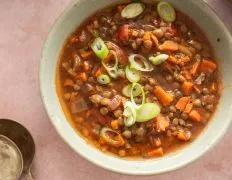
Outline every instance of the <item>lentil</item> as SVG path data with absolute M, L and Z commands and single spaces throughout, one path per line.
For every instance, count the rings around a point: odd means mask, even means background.
M 109 110 L 107 109 L 109 108 L 103 107 L 100 109 L 100 113 L 103 115 L 104 115 L 108 114 Z

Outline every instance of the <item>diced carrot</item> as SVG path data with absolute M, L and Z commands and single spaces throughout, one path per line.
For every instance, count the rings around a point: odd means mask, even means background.
M 99 68 L 95 73 L 96 78 L 97 77 L 101 75 L 101 70 Z
M 193 107 L 193 103 L 188 103 L 186 106 L 185 110 L 183 111 L 188 114 L 189 113 L 190 113 Z
M 193 89 L 193 83 L 188 81 L 185 81 L 182 85 L 182 90 L 185 96 L 186 95 L 190 95 Z
M 184 69 L 183 72 L 184 77 L 188 80 L 192 80 L 191 74 L 190 74 L 188 70 Z
M 189 114 L 190 119 L 196 122 L 200 122 L 201 120 L 201 116 L 199 112 L 195 110 L 192 110 Z
M 71 88 L 74 84 L 73 80 L 71 79 L 65 79 L 64 83 L 62 84 L 66 87 L 67 86 L 71 86 Z
M 178 59 L 173 56 L 169 56 L 168 61 L 174 64 L 179 64 L 179 61 L 177 60 Z
M 179 50 L 179 44 L 177 44 L 177 43 L 173 41 L 168 40 L 166 41 L 161 45 L 159 47 L 160 50 L 163 51 L 175 51 Z
M 189 131 L 179 130 L 177 136 L 178 139 L 182 141 L 186 141 L 190 140 L 191 136 L 191 132 Z
M 125 42 L 129 40 L 129 25 L 127 24 L 123 24 L 125 25 L 121 25 L 119 28 L 118 33 L 118 37 L 121 42 Z
M 210 91 L 211 93 L 215 93 L 217 90 L 216 83 L 213 82 L 210 87 Z
M 83 59 L 84 60 L 85 60 L 89 57 L 93 55 L 93 52 L 91 51 L 81 51 L 80 54 Z
M 164 155 L 163 150 L 163 149 L 161 146 L 160 148 L 154 149 L 147 152 L 146 155 L 148 157 L 161 156 L 163 156 Z
M 200 88 L 196 85 L 193 86 L 194 91 L 198 94 L 201 94 L 201 92 Z
M 113 120 L 112 122 L 111 120 L 111 125 L 112 129 L 116 130 L 119 129 L 119 125 L 120 126 L 118 121 L 117 120 Z
M 81 72 L 83 73 L 80 73 L 79 77 L 82 81 L 87 82 L 87 78 L 88 80 L 87 75 L 85 72 Z
M 164 132 L 169 126 L 169 122 L 168 118 L 162 115 L 158 115 L 154 120 L 155 124 L 156 124 L 156 128 L 157 132 Z
M 197 60 L 194 64 L 191 70 L 190 69 L 190 74 L 194 76 L 196 76 L 198 72 L 200 65 L 200 60 Z
M 163 105 L 169 105 L 173 102 L 174 98 L 174 95 L 166 92 L 162 87 L 158 86 L 157 86 L 154 91 L 154 93 L 159 100 Z
M 149 32 L 145 32 L 143 38 L 144 41 L 149 40 L 151 40 L 151 33 Z
M 157 48 L 159 45 L 159 41 L 155 35 L 151 35 L 151 38 L 154 43 L 156 46 Z
M 95 77 L 97 77 L 106 72 L 105 68 L 102 66 L 95 72 Z
M 201 71 L 207 73 L 213 73 L 216 69 L 217 66 L 216 65 L 214 62 L 207 60 L 203 60 L 201 64 Z
M 190 97 L 183 97 L 179 99 L 175 106 L 176 108 L 177 109 L 183 112 L 186 108 L 187 105 L 190 101 Z

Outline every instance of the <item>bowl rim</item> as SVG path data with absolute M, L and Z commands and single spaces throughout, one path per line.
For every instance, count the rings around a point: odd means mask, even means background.
M 49 109 L 49 104 L 45 96 L 46 92 L 46 90 L 44 90 L 43 75 L 43 70 L 42 68 L 44 63 L 44 59 L 45 53 L 48 43 L 52 36 L 53 32 L 53 31 L 57 25 L 59 23 L 63 20 L 66 14 L 67 13 L 72 9 L 74 5 L 80 1 L 81 0 L 72 0 L 72 1 L 63 11 L 57 18 L 53 25 L 51 27 L 49 31 L 48 35 L 45 40 L 44 47 L 43 45 L 39 69 L 39 83 L 40 95 L 47 114 L 48 114 L 49 120 L 55 129 L 58 135 L 62 138 L 65 143 L 69 145 L 75 152 L 85 159 L 86 159 L 92 163 L 104 169 L 105 169 L 122 174 L 133 175 L 137 175 L 141 176 L 148 175 L 156 175 L 166 173 L 168 172 L 177 170 L 190 164 L 194 162 L 201 157 L 207 152 L 211 150 L 212 148 L 216 146 L 216 145 L 222 137 L 223 137 L 230 126 L 232 121 L 232 117 L 230 117 L 229 121 L 224 129 L 220 131 L 219 135 L 213 140 L 211 144 L 206 146 L 204 149 L 199 152 L 199 154 L 184 161 L 184 162 L 176 164 L 175 166 L 168 167 L 164 169 L 158 169 L 160 170 L 155 169 L 152 171 L 140 171 L 126 170 L 121 168 L 117 168 L 105 165 L 97 160 L 92 158 L 85 153 L 78 150 L 70 143 L 65 135 L 61 133 L 60 128 L 55 122 L 56 121 L 54 115 Z M 219 17 L 215 10 L 208 4 L 204 1 L 191 1 L 197 6 L 204 6 L 217 23 L 221 26 L 230 38 L 232 39 L 232 33 Z M 89 146 L 88 144 L 85 146 Z M 93 148 L 95 147 L 91 147 L 89 148 Z

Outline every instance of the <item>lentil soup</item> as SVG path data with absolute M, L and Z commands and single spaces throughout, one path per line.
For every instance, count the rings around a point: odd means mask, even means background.
M 62 106 L 67 118 L 71 123 L 76 131 L 83 136 L 85 140 L 104 152 L 109 152 L 122 157 L 140 157 L 147 158 L 160 157 L 181 147 L 193 141 L 205 127 L 215 111 L 220 98 L 220 90 L 221 84 L 217 65 L 208 40 L 195 23 L 189 17 L 177 10 L 170 4 L 164 1 L 158 1 L 153 5 L 140 2 L 131 2 L 119 4 L 105 8 L 97 12 L 83 22 L 67 40 L 63 48 L 57 69 L 57 77 L 56 82 L 58 95 Z

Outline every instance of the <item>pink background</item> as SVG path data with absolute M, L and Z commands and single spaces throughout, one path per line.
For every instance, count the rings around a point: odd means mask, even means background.
M 181 180 L 185 179 L 192 180 L 232 180 L 232 143 L 231 139 L 232 133 L 232 128 L 215 148 L 205 155 L 199 160 L 184 168 L 177 171 L 162 175 L 145 177 L 134 177 L 117 174 L 107 171 L 92 164 L 79 156 L 70 149 L 60 138 L 50 123 L 47 115 L 44 110 L 40 97 L 38 77 L 41 52 L 42 47 L 50 28 L 64 8 L 65 9 L 72 0 L 0 0 L 0 103 L 0 117 L 14 119 L 23 124 L 32 132 L 37 146 L 37 151 L 33 167 L 33 173 L 36 180 L 48 180 L 52 179 L 57 180 L 93 180 L 97 179 L 116 180 L 144 180 L 142 179 L 151 180 L 155 179 L 162 180 Z M 216 11 L 232 31 L 232 3 L 227 0 L 206 0 Z

